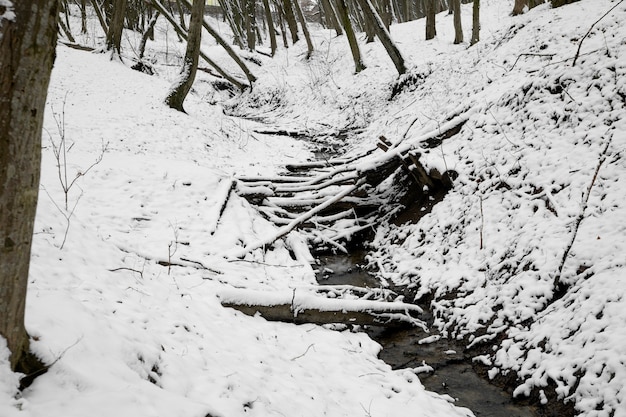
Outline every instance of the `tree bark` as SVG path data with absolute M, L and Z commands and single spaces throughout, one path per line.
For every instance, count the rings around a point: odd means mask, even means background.
M 99 5 L 98 6 L 97 0 L 91 0 L 92 5 L 97 16 L 104 33 L 107 34 L 109 31 L 108 26 L 104 17 L 102 10 Z
M 307 54 L 306 59 L 310 58 L 314 50 L 313 45 L 305 18 L 298 0 L 294 0 L 293 4 L 299 21 L 300 21 L 302 29 L 307 45 Z
M 198 64 L 201 41 L 202 24 L 203 20 L 205 0 L 193 0 L 185 57 L 179 78 L 174 84 L 165 100 L 166 104 L 170 107 L 179 111 L 184 112 L 183 103 L 194 82 Z
M 54 61 L 57 36 L 58 0 L 19 0 L 4 6 L 4 15 L 0 19 L 0 274 L 0 336 L 4 337 L 11 352 L 10 368 L 28 375 L 44 369 L 39 360 L 29 353 L 29 338 L 24 325 L 25 305 L 34 222 L 38 197 L 41 156 L 41 136 L 44 111 L 51 71 Z M 15 15 L 7 18 L 7 10 Z
M 124 24 L 126 5 L 127 0 L 114 0 L 113 5 L 113 13 L 109 25 L 109 29 L 106 38 L 106 49 L 112 52 L 112 59 L 116 57 L 121 59 L 120 55 L 121 51 L 121 40 Z
M 244 8 L 244 18 L 248 51 L 254 52 L 256 48 L 256 7 L 255 0 L 243 0 Z
M 463 42 L 463 33 L 461 19 L 461 0 L 451 0 L 451 6 L 453 10 L 453 20 L 454 24 L 455 34 L 454 44 L 458 44 Z
M 400 75 L 404 74 L 406 71 L 404 60 L 400 52 L 391 38 L 391 37 L 380 17 L 369 0 L 358 0 L 359 4 L 367 19 L 369 21 L 394 64 L 397 70 Z
M 436 35 L 436 26 L 435 22 L 436 8 L 436 0 L 425 0 L 426 12 L 426 34 L 425 39 L 428 40 L 433 39 Z
M 365 69 L 361 56 L 359 46 L 351 24 L 346 5 L 344 0 L 336 0 L 335 4 L 336 4 L 338 14 L 346 34 L 350 46 L 354 61 L 355 65 L 355 72 L 357 73 Z
M 525 7 L 528 6 L 528 0 L 515 0 L 514 7 L 512 13 L 513 16 L 518 15 L 523 13 Z
M 149 38 L 151 33 L 153 33 L 154 27 L 158 18 L 160 15 L 160 11 L 155 11 L 147 27 L 142 35 L 142 38 L 140 42 L 138 55 L 140 61 L 143 59 L 148 38 Z
M 327 25 L 332 28 L 336 30 L 336 35 L 339 36 L 343 34 L 343 31 L 339 22 L 335 8 L 330 0 L 321 0 L 325 10 L 326 10 L 326 15 Z
M 263 0 L 264 9 L 266 18 L 269 36 L 270 37 L 271 55 L 274 56 L 276 52 L 277 48 L 277 44 L 275 28 L 274 24 L 271 10 L 269 0 Z
M 236 23 L 233 15 L 233 11 L 230 3 L 226 0 L 218 0 L 221 6 L 225 17 L 229 24 L 233 33 L 233 39 L 235 44 L 241 48 L 243 48 L 242 36 L 240 28 Z
M 290 31 L 292 38 L 292 43 L 295 44 L 299 39 L 296 19 L 294 14 L 293 7 L 292 0 L 283 0 L 283 9 L 286 21 Z M 294 1 L 298 0 L 293 0 Z
M 480 39 L 480 0 L 473 0 L 472 34 L 471 40 L 470 42 L 470 46 L 476 44 Z

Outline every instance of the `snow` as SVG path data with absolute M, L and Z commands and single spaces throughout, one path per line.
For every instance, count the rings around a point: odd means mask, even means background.
M 624 151 L 626 143 L 626 52 L 625 5 L 619 6 L 597 24 L 583 44 L 577 66 L 570 65 L 582 35 L 616 2 L 609 0 L 584 0 L 555 10 L 544 5 L 512 18 L 508 2 L 482 0 L 480 43 L 453 45 L 452 16 L 437 15 L 438 37 L 423 42 L 424 21 L 393 25 L 390 32 L 407 61 L 408 74 L 399 79 L 380 42 L 360 45 L 367 69 L 356 75 L 345 37 L 311 26 L 316 51 L 307 62 L 304 42 L 269 58 L 253 55 L 263 65 L 249 64 L 258 80 L 253 89 L 234 96 L 211 88 L 212 77 L 200 71 L 182 115 L 162 103 L 180 68 L 185 47 L 160 19 L 155 42 L 148 42 L 146 58 L 158 72 L 152 77 L 129 69 L 140 35 L 126 31 L 123 62 L 58 45 L 46 111 L 40 196 L 36 222 L 26 320 L 34 351 L 53 366 L 22 394 L 17 391 L 19 377 L 9 371 L 7 345 L 0 339 L 0 416 L 270 416 L 369 415 L 464 416 L 472 413 L 451 403 L 451 398 L 425 391 L 416 374 L 433 369 L 426 363 L 414 369 L 393 370 L 377 358 L 381 347 L 364 334 L 315 326 L 269 322 L 221 306 L 220 293 L 292 300 L 293 289 L 310 287 L 316 281 L 303 237 L 295 231 L 272 243 L 283 230 L 268 222 L 232 188 L 234 177 L 276 176 L 286 164 L 313 159 L 314 144 L 272 132 L 295 131 L 332 144 L 353 155 L 373 147 L 381 134 L 398 150 L 415 147 L 427 169 L 458 172 L 452 191 L 416 224 L 379 224 L 368 259 L 379 266 L 383 280 L 416 288 L 418 297 L 431 294 L 435 324 L 424 344 L 447 336 L 486 350 L 475 357 L 492 378 L 512 371 L 520 378 L 514 394 L 534 396 L 544 404 L 554 391 L 560 400 L 572 401 L 581 416 L 626 416 L 625 258 Z M 82 173 L 68 193 L 68 210 L 50 140 L 61 140 L 56 121 L 63 119 L 67 143 L 68 179 Z M 467 120 L 460 133 L 431 150 L 419 144 L 460 120 Z M 205 37 L 202 49 L 229 71 L 244 79 L 226 53 Z M 89 20 L 89 34 L 76 36 L 82 45 L 99 46 L 98 22 Z M 466 40 L 471 30 L 471 5 L 462 6 Z M 364 170 L 385 156 L 379 150 L 360 165 Z M 379 190 L 393 190 L 393 178 L 380 185 Z M 102 154 L 102 161 L 85 172 Z

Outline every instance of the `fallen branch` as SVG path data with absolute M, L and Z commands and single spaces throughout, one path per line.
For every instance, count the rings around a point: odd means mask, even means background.
M 598 23 L 611 12 L 621 4 L 624 0 L 621 0 L 618 2 L 602 16 L 596 21 L 593 23 L 587 32 L 580 41 L 578 47 L 578 48 L 573 60 L 572 66 L 575 66 L 577 60 L 579 56 L 583 41 L 587 38 L 596 24 Z
M 241 249 L 230 252 L 229 257 L 240 258 L 257 249 L 270 245 L 274 242 L 287 234 L 299 225 L 312 217 L 316 214 L 347 196 L 361 187 L 366 182 L 363 178 L 355 184 L 345 189 L 334 197 L 329 199 L 295 219 L 285 226 L 281 227 L 275 234 L 267 238 L 248 245 Z
M 224 291 L 218 295 L 223 306 L 235 309 L 247 315 L 254 316 L 258 313 L 267 320 L 288 322 L 298 324 L 310 323 L 315 324 L 324 324 L 339 323 L 349 325 L 370 325 L 390 327 L 396 327 L 408 325 L 418 327 L 427 332 L 426 323 L 413 316 L 422 313 L 422 309 L 416 305 L 399 302 L 392 302 L 365 300 L 353 300 L 321 297 L 306 291 L 274 291 L 230 290 Z

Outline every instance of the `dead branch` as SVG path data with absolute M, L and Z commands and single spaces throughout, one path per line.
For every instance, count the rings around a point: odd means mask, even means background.
M 601 21 L 603 19 L 622 3 L 625 0 L 621 0 L 618 2 L 604 14 L 596 21 L 593 23 L 587 32 L 580 41 L 575 55 L 573 61 L 572 66 L 575 66 L 580 53 L 583 41 L 588 37 L 595 25 Z

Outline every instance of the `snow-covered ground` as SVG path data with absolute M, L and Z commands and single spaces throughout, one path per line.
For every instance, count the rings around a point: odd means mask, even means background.
M 571 62 L 582 36 L 616 1 L 587 0 L 552 11 L 546 4 L 518 17 L 509 17 L 510 2 L 482 0 L 481 43 L 453 45 L 452 18 L 438 14 L 438 38 L 425 43 L 423 21 L 392 26 L 392 35 L 410 65 L 403 92 L 390 99 L 397 76 L 380 43 L 362 44 L 366 69 L 355 76 L 346 40 L 325 30 L 313 29 L 317 52 L 306 62 L 304 44 L 280 51 L 273 60 L 258 54 L 261 65 L 249 64 L 259 79 L 253 90 L 231 98 L 211 89 L 209 76 L 200 72 L 183 115 L 162 105 L 183 49 L 172 31 L 160 25 L 146 55 L 155 58 L 156 77 L 129 70 L 137 35 L 126 31 L 125 63 L 109 62 L 108 57 L 59 46 L 49 93 L 43 144 L 42 175 L 27 306 L 27 323 L 33 350 L 53 366 L 22 394 L 17 393 L 18 376 L 8 372 L 8 349 L 0 345 L 0 416 L 22 416 L 334 416 L 464 416 L 472 412 L 452 405 L 451 398 L 425 391 L 412 369 L 394 371 L 377 358 L 380 346 L 361 333 L 340 332 L 313 325 L 274 323 L 221 307 L 219 293 L 236 287 L 269 292 L 307 287 L 315 282 L 312 266 L 292 258 L 286 241 L 240 260 L 227 254 L 276 231 L 243 199 L 229 192 L 234 176 L 278 173 L 284 164 L 312 158 L 309 144 L 287 137 L 258 133 L 276 128 L 321 135 L 345 133 L 348 152 L 372 147 L 380 134 L 391 140 L 415 140 L 452 116 L 465 113 L 469 119 L 459 134 L 421 156 L 427 166 L 456 170 L 459 175 L 451 192 L 416 225 L 380 225 L 370 254 L 387 280 L 415 287 L 419 296 L 432 295 L 437 331 L 479 347 L 491 377 L 518 375 L 516 395 L 566 399 L 584 416 L 626 416 L 626 338 L 624 185 L 626 128 L 626 7 L 623 3 L 599 23 L 584 42 L 576 67 Z M 60 172 L 53 147 L 61 140 L 59 125 L 64 128 L 68 151 Z M 234 72 L 226 54 L 205 38 L 205 50 Z M 96 22 L 80 43 L 98 46 Z M 471 29 L 470 5 L 463 8 L 466 39 Z M 66 167 L 69 182 L 80 175 L 66 196 L 62 189 Z

